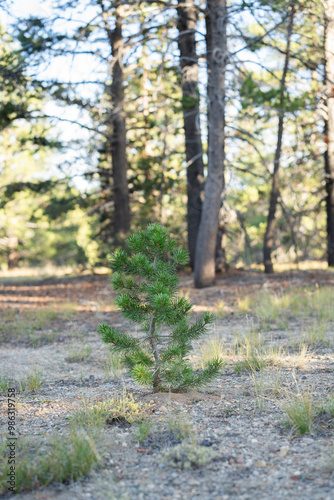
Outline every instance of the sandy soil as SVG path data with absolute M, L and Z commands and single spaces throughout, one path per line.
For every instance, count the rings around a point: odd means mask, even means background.
M 101 444 L 107 444 L 101 468 L 87 477 L 75 483 L 53 485 L 17 495 L 19 499 L 55 498 L 60 499 L 179 499 L 278 499 L 283 498 L 334 499 L 333 419 L 328 415 L 318 415 L 312 433 L 301 435 L 284 426 L 286 395 L 308 390 L 316 402 L 325 401 L 334 394 L 334 330 L 331 321 L 326 324 L 326 341 L 310 346 L 302 356 L 296 345 L 310 319 L 290 317 L 284 328 L 274 321 L 262 332 L 267 342 L 282 347 L 281 359 L 264 370 L 265 380 L 259 390 L 259 373 L 245 371 L 235 372 L 235 336 L 248 331 L 257 320 L 252 313 L 239 314 L 238 301 L 246 295 L 254 296 L 263 290 L 273 294 L 304 287 L 334 286 L 334 273 L 323 271 L 293 271 L 269 277 L 259 273 L 233 272 L 218 279 L 215 286 L 204 290 L 194 290 L 190 274 L 182 274 L 180 292 L 194 302 L 193 317 L 211 309 L 219 315 L 210 335 L 222 345 L 227 364 L 220 377 L 204 390 L 185 394 L 153 394 L 137 385 L 123 372 L 119 378 L 105 372 L 107 351 L 95 330 L 102 321 L 134 332 L 134 328 L 113 307 L 114 296 L 106 276 L 84 276 L 28 282 L 0 284 L 0 299 L 2 314 L 0 330 L 0 375 L 20 381 L 34 369 L 39 370 L 43 381 L 40 390 L 19 392 L 17 396 L 17 431 L 20 436 L 42 436 L 67 432 L 70 416 L 88 402 L 104 401 L 122 393 L 125 388 L 137 401 L 150 404 L 147 411 L 156 430 L 139 445 L 132 427 L 106 426 L 101 435 Z M 180 415 L 191 424 L 197 443 L 214 452 L 214 459 L 203 467 L 181 470 L 165 464 L 162 451 L 175 447 L 178 442 L 166 429 L 165 423 L 172 415 Z M 87 345 L 91 350 L 87 358 L 78 362 L 68 362 L 69 352 Z M 6 434 L 6 402 L 3 398 L 0 424 L 2 439 Z M 201 345 L 195 345 L 194 360 L 200 357 Z

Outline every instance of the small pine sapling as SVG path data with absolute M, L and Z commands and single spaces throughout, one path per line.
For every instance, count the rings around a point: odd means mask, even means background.
M 189 325 L 189 312 L 193 305 L 186 299 L 177 295 L 179 280 L 176 270 L 179 266 L 188 263 L 188 253 L 177 247 L 176 243 L 168 234 L 165 228 L 158 224 L 149 224 L 147 229 L 128 236 L 124 249 L 118 249 L 111 257 L 111 267 L 114 272 L 111 280 L 114 290 L 118 293 L 115 302 L 126 318 L 140 325 L 143 335 L 137 337 L 104 324 L 100 325 L 98 330 L 104 342 L 110 346 L 111 351 L 120 354 L 123 362 L 133 377 L 139 384 L 152 386 L 154 392 L 167 391 L 180 392 L 207 384 L 220 373 L 223 363 L 219 358 L 207 362 L 203 370 L 193 370 L 187 357 L 192 348 L 192 341 L 207 333 L 207 327 L 214 319 L 212 314 L 206 313 L 192 325 Z

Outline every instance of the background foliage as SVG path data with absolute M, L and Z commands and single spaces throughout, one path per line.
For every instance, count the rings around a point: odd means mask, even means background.
M 42 265 L 48 262 L 94 266 L 104 263 L 115 242 L 113 231 L 113 188 L 108 141 L 112 107 L 110 101 L 113 59 L 98 0 L 70 1 L 55 0 L 49 4 L 49 14 L 25 19 L 16 15 L 15 5 L 2 4 L 8 22 L 1 29 L 0 54 L 0 177 L 0 266 Z M 228 264 L 248 267 L 262 263 L 262 249 L 277 132 L 280 90 L 278 84 L 283 68 L 288 7 L 293 3 L 296 11 L 291 46 L 291 59 L 285 92 L 285 127 L 281 159 L 280 198 L 277 215 L 274 257 L 276 262 L 294 262 L 309 259 L 326 259 L 326 223 L 323 156 L 327 141 L 323 134 L 324 68 L 324 4 L 320 0 L 296 2 L 262 0 L 246 2 L 231 0 L 228 4 L 228 47 L 226 115 L 226 161 L 223 217 L 227 236 L 226 250 Z M 182 111 L 188 106 L 182 95 L 176 24 L 177 18 L 176 3 L 130 2 L 123 5 L 123 37 L 124 107 L 126 116 L 128 176 L 132 231 L 144 227 L 150 222 L 160 222 L 186 248 L 186 167 Z M 207 149 L 205 31 L 205 5 L 200 0 L 195 3 L 198 15 L 197 44 L 199 71 L 199 105 L 205 161 Z M 104 2 L 112 29 L 116 2 Z

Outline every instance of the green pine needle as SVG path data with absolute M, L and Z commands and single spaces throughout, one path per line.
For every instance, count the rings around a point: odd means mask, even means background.
M 184 391 L 190 388 L 202 386 L 211 382 L 219 373 L 223 366 L 222 360 L 217 359 L 209 362 L 202 371 L 194 371 L 187 358 L 192 348 L 192 341 L 206 334 L 209 326 L 214 320 L 213 314 L 206 313 L 190 327 L 188 319 L 192 305 L 187 299 L 177 296 L 179 281 L 177 270 L 178 266 L 187 264 L 189 257 L 185 250 L 177 247 L 175 241 L 170 238 L 165 228 L 158 224 L 150 224 L 145 231 L 141 231 L 128 237 L 124 248 L 118 250 L 111 255 L 111 266 L 114 273 L 110 281 L 117 294 L 115 302 L 125 318 L 140 325 L 142 332 L 138 338 L 104 324 L 98 328 L 103 342 L 109 345 L 111 350 L 122 354 L 122 361 L 138 384 L 152 386 L 154 391 Z

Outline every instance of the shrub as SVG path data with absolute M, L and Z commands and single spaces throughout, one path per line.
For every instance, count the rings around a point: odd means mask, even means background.
M 195 443 L 190 443 L 184 442 L 162 453 L 162 455 L 166 464 L 173 467 L 182 469 L 197 468 L 205 465 L 212 461 L 216 457 L 216 453 L 212 450 L 206 447 L 199 445 Z
M 192 341 L 207 333 L 207 326 L 213 322 L 213 316 L 207 312 L 190 327 L 188 318 L 192 304 L 184 297 L 177 297 L 178 280 L 177 266 L 186 264 L 188 260 L 187 252 L 177 247 L 175 241 L 170 238 L 165 228 L 157 224 L 150 224 L 145 231 L 141 231 L 128 237 L 124 249 L 118 249 L 111 257 L 111 266 L 114 272 L 111 280 L 113 287 L 118 294 L 115 302 L 126 318 L 140 325 L 143 335 L 138 338 L 105 324 L 98 326 L 103 341 L 109 345 L 112 352 L 121 353 L 124 365 L 139 384 L 153 386 L 154 392 L 165 391 L 184 391 L 189 388 L 196 387 L 209 383 L 219 372 L 223 364 L 219 358 L 208 361 L 202 371 L 194 371 L 187 357 L 192 348 Z

